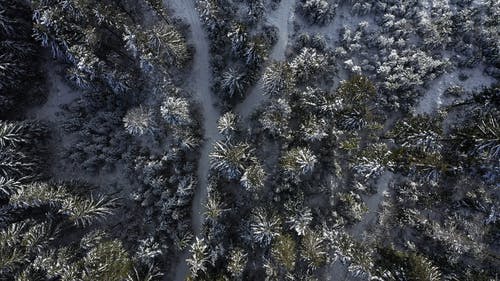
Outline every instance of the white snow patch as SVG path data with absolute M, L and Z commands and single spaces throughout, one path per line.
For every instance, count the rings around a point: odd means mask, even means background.
M 57 112 L 61 111 L 61 105 L 68 104 L 82 95 L 82 91 L 71 88 L 67 83 L 64 77 L 59 74 L 62 70 L 61 66 L 59 66 L 56 61 L 50 60 L 44 65 L 44 69 L 47 76 L 48 94 L 47 100 L 43 105 L 33 108 L 27 113 L 29 117 L 41 120 L 50 121 L 56 121 L 57 117 Z
M 444 105 L 450 101 L 443 97 L 444 92 L 451 86 L 461 86 L 467 91 L 477 90 L 485 86 L 489 86 L 495 82 L 495 79 L 484 74 L 484 65 L 473 69 L 462 69 L 459 71 L 454 71 L 450 73 L 444 74 L 430 83 L 426 89 L 429 89 L 421 99 L 415 109 L 415 114 L 431 114 Z M 461 81 L 459 78 L 460 74 L 468 75 L 468 79 Z

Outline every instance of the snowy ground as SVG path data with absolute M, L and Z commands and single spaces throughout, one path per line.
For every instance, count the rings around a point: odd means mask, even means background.
M 492 85 L 495 81 L 495 79 L 484 74 L 484 66 L 481 65 L 473 69 L 462 69 L 459 71 L 455 71 L 443 75 L 430 83 L 426 94 L 422 97 L 415 110 L 415 114 L 422 114 L 426 113 L 429 114 L 434 112 L 442 106 L 447 104 L 451 101 L 442 95 L 450 86 L 461 86 L 467 91 L 469 91 Z M 460 73 L 465 75 L 469 78 L 461 82 L 459 78 Z
M 194 44 L 195 50 L 193 61 L 192 72 L 186 83 L 185 88 L 191 91 L 194 95 L 202 109 L 204 134 L 203 134 L 205 141 L 200 152 L 198 167 L 198 188 L 195 193 L 192 205 L 192 223 L 195 236 L 199 236 L 201 232 L 204 218 L 203 214 L 208 192 L 208 178 L 210 165 L 209 160 L 209 155 L 215 142 L 222 138 L 217 129 L 217 121 L 220 117 L 220 113 L 214 106 L 214 102 L 212 94 L 210 90 L 212 78 L 210 64 L 209 43 L 198 14 L 195 8 L 195 0 L 171 0 L 164 3 L 174 11 L 174 15 L 183 19 L 190 26 L 192 43 Z M 188 270 L 186 262 L 187 253 L 181 256 L 175 275 L 174 280 L 185 280 Z
M 393 173 L 387 171 L 378 178 L 376 185 L 377 193 L 373 195 L 369 196 L 363 196 L 363 199 L 367 206 L 368 210 L 362 220 L 351 228 L 351 233 L 356 237 L 362 237 L 362 234 L 370 228 L 377 221 L 380 205 L 384 199 L 384 194 L 388 191 L 390 183 L 394 175 Z
M 210 64 L 209 43 L 198 14 L 195 8 L 194 0 L 174 0 L 166 2 L 167 5 L 174 10 L 174 15 L 185 20 L 190 27 L 191 31 L 191 38 L 195 48 L 194 58 L 191 75 L 186 81 L 186 89 L 191 90 L 202 109 L 204 134 L 205 142 L 200 155 L 198 172 L 199 188 L 195 194 L 193 205 L 193 227 L 196 235 L 200 233 L 203 222 L 202 214 L 203 210 L 203 206 L 207 195 L 207 180 L 209 168 L 209 154 L 214 143 L 221 138 L 217 128 L 217 122 L 220 116 L 220 112 L 215 108 L 212 94 L 210 90 L 212 78 Z
M 55 60 L 49 59 L 44 66 L 44 71 L 47 77 L 48 95 L 47 100 L 43 105 L 32 108 L 28 113 L 28 117 L 45 121 L 54 122 L 58 122 L 57 112 L 61 111 L 60 105 L 72 103 L 71 102 L 81 96 L 81 92 L 70 87 L 65 80 L 59 73 L 62 69 Z

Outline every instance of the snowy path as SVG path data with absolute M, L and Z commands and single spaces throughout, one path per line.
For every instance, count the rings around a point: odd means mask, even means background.
M 269 59 L 277 61 L 285 61 L 285 54 L 294 18 L 295 0 L 282 0 L 278 8 L 270 13 L 268 17 L 269 22 L 278 28 L 278 40 L 271 51 Z M 268 98 L 263 93 L 261 80 L 253 87 L 253 88 L 246 98 L 239 104 L 235 107 L 235 112 L 240 115 L 241 120 L 243 121 L 247 120 L 251 113 L 263 102 Z
M 282 61 L 285 60 L 285 54 L 286 48 L 288 44 L 289 35 L 289 31 L 293 22 L 294 16 L 293 11 L 295 7 L 295 0 L 282 0 L 278 8 L 269 15 L 269 22 L 278 28 L 278 40 L 270 54 L 270 59 Z
M 174 16 L 184 19 L 191 29 L 192 42 L 195 47 L 195 51 L 192 68 L 192 72 L 186 83 L 186 87 L 190 89 L 195 96 L 202 110 L 202 118 L 204 130 L 204 137 L 205 141 L 200 151 L 198 167 L 198 188 L 195 193 L 192 205 L 192 224 L 195 236 L 199 236 L 202 229 L 204 207 L 208 193 L 207 189 L 208 185 L 209 166 L 209 155 L 214 143 L 221 138 L 217 128 L 217 121 L 220 115 L 214 104 L 210 90 L 212 78 L 210 63 L 209 44 L 197 11 L 195 7 L 195 0 L 168 0 L 163 2 L 174 11 Z M 188 254 L 185 254 L 176 269 L 175 280 L 185 280 L 186 278 L 188 269 L 185 260 Z

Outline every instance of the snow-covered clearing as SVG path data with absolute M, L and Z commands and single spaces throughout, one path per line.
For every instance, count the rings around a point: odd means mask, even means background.
M 267 17 L 268 21 L 278 29 L 278 38 L 277 42 L 272 49 L 269 57 L 270 61 L 284 61 L 286 57 L 285 56 L 290 36 L 292 35 L 290 31 L 292 27 L 295 16 L 294 12 L 296 0 L 282 0 L 280 3 L 278 8 L 270 13 Z M 240 117 L 243 122 L 247 125 L 246 121 L 252 112 L 267 99 L 262 90 L 262 82 L 260 79 L 244 100 L 236 106 L 235 111 Z
M 69 104 L 74 100 L 81 96 L 81 92 L 70 87 L 65 80 L 65 78 L 58 73 L 62 71 L 62 67 L 55 61 L 49 58 L 44 66 L 44 71 L 47 77 L 48 93 L 47 101 L 43 105 L 32 108 L 28 113 L 28 117 L 40 120 L 52 122 L 58 122 L 57 112 L 61 111 L 61 105 Z
M 446 97 L 442 97 L 447 88 L 451 86 L 462 86 L 467 92 L 491 85 L 495 82 L 495 79 L 484 74 L 484 67 L 482 65 L 473 69 L 462 69 L 459 71 L 455 71 L 443 75 L 430 83 L 427 88 L 429 89 L 419 102 L 415 109 L 415 114 L 429 114 L 434 112 L 442 106 L 447 104 L 452 100 L 448 100 Z M 458 78 L 462 73 L 469 78 L 463 81 Z
M 340 31 L 344 26 L 352 30 L 356 28 L 360 23 L 366 21 L 370 26 L 375 24 L 373 18 L 368 16 L 358 16 L 351 14 L 349 9 L 349 5 L 342 5 L 337 8 L 335 17 L 331 22 L 322 26 L 308 23 L 303 17 L 296 17 L 296 24 L 299 28 L 297 34 L 304 33 L 312 35 L 321 35 L 325 38 L 326 42 L 330 44 L 330 47 L 335 48 L 335 43 L 338 39 L 338 35 Z

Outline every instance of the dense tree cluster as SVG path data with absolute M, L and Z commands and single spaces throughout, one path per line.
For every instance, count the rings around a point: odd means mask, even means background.
M 39 81 L 42 76 L 37 56 L 39 55 L 40 49 L 35 42 L 31 35 L 32 24 L 31 19 L 31 8 L 22 1 L 9 0 L 0 2 L 0 117 L 7 118 L 11 110 L 16 110 L 18 106 L 29 103 L 29 98 L 37 100 L 43 100 L 43 92 Z
M 188 93 L 182 91 L 171 82 L 171 76 L 187 64 L 192 56 L 182 30 L 172 21 L 159 1 L 78 1 L 41 0 L 37 1 L 5 1 L 0 4 L 0 28 L 2 56 L 5 62 L 1 78 L 1 118 L 22 119 L 23 108 L 19 107 L 14 114 L 10 109 L 30 99 L 41 90 L 36 79 L 44 78 L 39 72 L 38 56 L 46 56 L 39 47 L 47 47 L 63 68 L 65 77 L 75 86 L 72 90 L 81 92 L 81 96 L 66 104 L 46 125 L 33 121 L 0 121 L 0 144 L 1 208 L 0 215 L 1 251 L 0 280 L 158 280 L 174 261 L 164 257 L 181 251 L 190 237 L 190 204 L 196 184 L 194 154 L 200 142 L 197 121 L 192 117 L 195 109 Z M 121 187 L 112 179 L 97 179 L 113 174 L 120 178 Z M 147 223 L 154 223 L 154 229 L 138 227 Z M 47 131 L 53 125 L 59 128 Z M 107 220 L 111 215 L 115 221 Z
M 100 196 L 84 195 L 87 191 L 81 183 L 59 183 L 42 181 L 45 171 L 40 168 L 41 151 L 43 151 L 44 140 L 47 136 L 47 128 L 43 125 L 32 121 L 14 122 L 1 122 L 0 124 L 0 147 L 1 151 L 0 176 L 0 278 L 7 280 L 47 280 L 53 278 L 64 280 L 133 280 L 135 269 L 142 277 L 143 266 L 152 266 L 152 264 L 143 264 L 139 257 L 134 257 L 128 253 L 120 241 L 112 238 L 97 224 L 115 210 L 116 200 Z
M 474 67 L 482 64 L 486 65 L 486 73 L 498 79 L 498 44 L 491 30 L 498 26 L 493 20 L 498 13 L 498 4 L 493 1 L 486 1 L 476 5 L 470 5 L 470 1 L 458 1 L 452 4 L 445 1 L 435 1 L 426 5 L 417 1 L 411 1 L 403 3 L 395 3 L 388 1 L 352 1 L 352 13 L 360 15 L 374 15 L 375 23 L 362 22 L 355 28 L 343 28 L 336 53 L 345 62 L 344 66 L 349 72 L 369 74 L 377 81 L 387 94 L 387 105 L 395 109 L 407 111 L 430 82 L 438 77 L 451 67 Z
M 449 93 L 458 97 L 457 102 L 433 114 L 408 114 L 389 119 L 390 108 L 384 98 L 389 85 L 371 81 L 391 80 L 390 76 L 366 76 L 351 74 L 349 78 L 334 86 L 335 55 L 320 39 L 305 36 L 299 38 L 294 54 L 286 62 L 272 63 L 263 71 L 263 90 L 269 100 L 253 115 L 249 132 L 242 131 L 239 117 L 233 113 L 225 114 L 218 123 L 228 142 L 218 143 L 213 154 L 208 210 L 203 233 L 203 250 L 190 259 L 193 279 L 200 280 L 221 276 L 264 280 L 308 279 L 324 280 L 339 263 L 352 277 L 361 280 L 439 280 L 445 279 L 486 280 L 495 276 L 494 226 L 497 222 L 495 182 L 498 169 L 498 120 L 497 103 L 498 87 L 494 86 L 470 94 L 450 87 Z M 412 56 L 412 66 L 420 60 L 421 81 L 428 81 L 424 51 Z M 258 188 L 247 188 L 247 175 L 253 173 L 261 178 Z M 478 193 L 470 191 L 471 183 L 480 186 Z M 268 153 L 262 145 L 274 147 L 274 152 Z M 487 257 L 480 257 L 480 251 L 489 253 Z M 399 94 L 403 88 L 389 90 Z M 407 64 L 398 62 L 393 65 L 403 67 Z M 407 83 L 421 83 L 416 80 Z
M 409 1 L 377 0 L 195 0 L 196 11 L 177 11 L 193 4 L 187 0 L 38 0 L 24 1 L 4 0 L 0 4 L 0 280 L 82 280 L 151 281 L 178 278 L 189 280 L 359 280 L 379 281 L 422 280 L 496 280 L 498 273 L 500 148 L 499 27 L 500 5 L 497 0 Z M 205 31 L 208 36 L 189 36 L 189 24 L 194 34 Z
M 250 86 L 256 82 L 260 69 L 267 59 L 269 51 L 275 40 L 271 28 L 261 24 L 267 1 L 259 0 L 233 2 L 224 0 L 203 0 L 198 2 L 198 7 L 204 24 L 207 30 L 211 45 L 212 65 L 214 76 L 213 88 L 215 93 L 221 97 L 223 103 L 229 106 L 233 105 L 241 98 L 245 96 Z
M 300 6 L 301 11 L 308 21 L 314 24 L 324 25 L 332 21 L 335 16 L 335 11 L 338 4 L 334 3 L 330 3 L 329 1 L 323 0 L 303 0 Z

